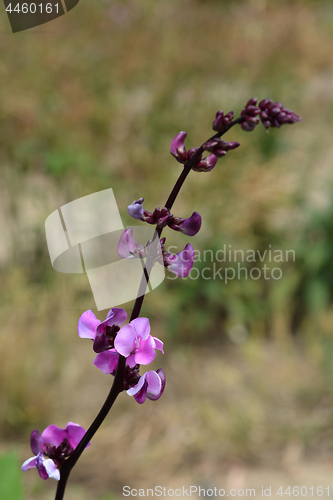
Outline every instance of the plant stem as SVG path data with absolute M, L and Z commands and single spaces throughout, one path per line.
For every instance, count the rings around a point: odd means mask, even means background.
M 109 393 L 100 411 L 91 425 L 70 457 L 65 461 L 60 470 L 60 478 L 56 493 L 55 500 L 63 500 L 68 478 L 71 471 L 77 462 L 86 447 L 105 419 L 119 394 L 123 391 L 123 379 L 126 362 L 126 358 L 120 355 L 117 369 L 113 383 Z M 185 164 L 183 170 L 175 184 L 167 201 L 165 207 L 171 210 L 183 184 L 192 168 L 197 162 L 204 151 L 204 145 L 202 145 L 191 158 Z M 139 289 L 140 296 L 137 297 L 131 315 L 130 322 L 139 317 L 145 295 L 145 291 L 148 283 L 147 277 L 149 277 L 153 264 L 153 258 L 154 252 L 149 252 L 147 259 L 146 266 L 143 273 Z M 222 132 L 218 132 L 208 140 L 220 137 L 226 133 L 232 126 L 243 121 L 244 117 L 239 117 L 228 125 Z M 163 228 L 156 228 L 153 239 L 160 238 Z

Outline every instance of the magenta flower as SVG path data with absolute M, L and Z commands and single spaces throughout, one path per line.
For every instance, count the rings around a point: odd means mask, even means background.
M 141 376 L 137 384 L 133 387 L 127 390 L 127 394 L 134 397 L 139 404 L 143 404 L 147 397 L 151 400 L 156 400 L 160 398 L 163 393 L 165 387 L 166 377 L 164 372 L 162 369 L 158 369 L 156 372 L 152 370 L 147 372 Z
M 158 339 L 150 335 L 150 329 L 149 320 L 146 318 L 136 318 L 128 324 L 122 327 L 116 336 L 114 344 L 116 351 L 127 358 L 126 362 L 129 367 L 133 367 L 137 364 L 141 364 L 146 365 L 152 362 L 156 355 L 155 348 L 163 352 L 163 343 Z
M 108 313 L 106 318 L 102 323 L 98 320 L 93 312 L 89 310 L 82 314 L 78 323 L 78 333 L 81 338 L 89 338 L 94 341 L 93 350 L 98 353 L 114 347 L 114 339 L 120 328 L 120 325 L 126 321 L 127 317 L 126 311 L 120 308 L 112 308 Z
M 164 248 L 165 238 L 162 238 L 161 241 L 163 257 L 164 265 L 170 271 L 175 274 L 179 277 L 184 278 L 188 276 L 193 266 L 195 253 L 193 247 L 188 243 L 183 250 L 175 255 L 170 252 L 165 251 Z
M 66 459 L 70 456 L 81 440 L 86 432 L 84 428 L 70 421 L 64 430 L 54 425 L 48 426 L 40 435 L 38 430 L 34 430 L 31 435 L 31 447 L 32 451 L 36 456 L 29 459 L 24 462 L 21 468 L 24 472 L 36 466 L 40 476 L 44 481 L 50 477 L 56 480 L 60 480 L 60 474 L 59 469 Z M 90 446 L 90 442 L 86 447 L 86 449 Z

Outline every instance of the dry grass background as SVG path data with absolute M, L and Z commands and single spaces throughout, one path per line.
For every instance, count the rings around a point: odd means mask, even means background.
M 218 283 L 166 283 L 146 300 L 143 313 L 150 317 L 154 334 L 166 343 L 166 355 L 157 359 L 167 374 L 167 389 L 161 401 L 140 406 L 123 394 L 69 481 L 68 499 L 110 500 L 121 496 L 122 485 L 153 487 L 158 484 L 173 487 L 184 484 L 252 486 L 304 481 L 331 484 L 333 438 L 332 301 L 332 268 L 316 268 L 315 262 L 330 262 L 332 186 L 333 9 L 330 2 L 249 0 L 245 1 L 154 0 L 119 2 L 101 1 L 81 3 L 69 14 L 39 29 L 11 36 L 7 19 L 1 12 L 0 158 L 1 162 L 0 195 L 1 346 L 0 361 L 0 452 L 16 447 L 22 461 L 30 455 L 28 440 L 31 430 L 54 423 L 63 427 L 70 419 L 88 427 L 107 394 L 110 381 L 93 366 L 91 344 L 76 337 L 78 315 L 94 306 L 85 277 L 57 274 L 50 266 L 44 234 L 44 219 L 63 203 L 112 186 L 125 224 L 130 222 L 125 206 L 144 195 L 147 209 L 163 203 L 181 168 L 169 156 L 170 139 L 181 129 L 188 131 L 188 147 L 196 145 L 210 135 L 210 124 L 217 109 L 240 111 L 251 96 L 280 100 L 304 118 L 302 123 L 266 134 L 262 129 L 250 135 L 235 129 L 227 138 L 241 142 L 241 147 L 228 155 L 210 175 L 191 175 L 175 208 L 175 214 L 187 216 L 195 209 L 203 215 L 204 226 L 192 243 L 196 248 L 221 248 L 221 241 L 243 248 L 266 248 L 271 242 L 280 248 L 296 248 L 296 264 L 284 267 L 284 279 L 266 289 L 263 282 L 232 283 L 226 287 Z M 33 471 L 23 476 L 26 499 L 47 500 L 54 496 L 54 482 L 42 482 Z M 233 345 L 227 331 L 235 324 L 244 324 L 250 334 L 241 345 Z M 169 242 L 187 243 L 179 234 Z

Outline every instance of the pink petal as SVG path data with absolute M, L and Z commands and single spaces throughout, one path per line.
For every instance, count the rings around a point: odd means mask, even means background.
M 111 349 L 100 353 L 96 356 L 94 361 L 94 365 L 98 368 L 105 374 L 112 374 L 116 369 L 118 364 L 119 356 L 118 351 L 117 353 L 115 349 Z
M 27 460 L 22 464 L 21 469 L 22 471 L 26 471 L 37 466 L 37 456 L 33 457 L 32 457 Z
M 143 318 L 139 317 L 141 318 L 137 318 L 130 322 L 130 323 L 134 328 L 137 335 L 139 337 L 142 339 L 147 339 L 149 336 L 150 332 L 150 328 L 149 319 L 147 318 Z
M 147 395 L 147 397 L 151 400 L 156 400 L 160 398 L 163 393 L 165 388 L 166 378 L 164 371 L 162 369 L 158 369 L 155 373 L 159 376 L 161 383 L 160 391 L 157 393 L 153 393 L 150 386 L 148 386 Z
M 155 396 L 159 395 L 161 390 L 162 384 L 161 379 L 157 373 L 155 371 L 151 370 L 146 375 L 146 379 L 148 383 L 147 393 L 147 397 L 149 395 Z
M 130 228 L 124 231 L 121 236 L 118 245 L 118 253 L 119 257 L 124 258 L 134 258 L 133 253 L 135 253 L 137 246 L 137 245 L 133 237 L 133 230 L 134 229 Z
M 47 443 L 57 446 L 59 446 L 66 437 L 67 439 L 67 433 L 65 429 L 60 428 L 55 425 L 50 425 L 42 432 L 41 436 L 44 442 Z
M 135 340 L 137 336 L 131 321 L 128 325 L 123 326 L 118 333 L 115 339 L 114 345 L 117 352 L 126 357 L 130 355 L 133 350 L 134 352 L 135 346 Z
M 165 263 L 166 263 L 168 270 L 175 274 L 179 277 L 183 278 L 188 276 L 192 268 L 194 260 L 194 251 L 193 247 L 188 243 L 184 249 L 184 250 L 173 256 L 168 258 Z
M 155 349 L 156 349 L 160 350 L 164 355 L 163 345 L 163 342 L 156 338 L 157 337 L 152 337 L 155 342 Z
M 156 353 L 154 348 L 154 344 L 155 344 L 153 339 L 150 335 L 149 338 L 145 340 L 141 340 L 139 349 L 135 351 L 135 360 L 137 364 L 141 364 L 146 365 L 152 362 L 156 356 Z
M 96 317 L 94 313 L 90 310 L 84 312 L 81 316 L 78 323 L 78 333 L 80 338 L 89 338 L 94 340 L 96 334 L 96 330 L 100 322 Z
M 131 368 L 133 368 L 137 363 L 135 356 L 135 354 L 133 354 L 129 355 L 126 359 L 126 364 Z
M 66 427 L 68 441 L 72 448 L 75 449 L 83 437 L 85 435 L 86 431 L 83 427 L 75 423 L 71 422 L 69 422 Z M 86 446 L 85 450 L 89 447 L 91 443 L 90 443 Z
M 133 387 L 127 390 L 127 394 L 131 396 L 133 396 L 139 392 L 143 386 L 145 381 L 146 376 L 146 372 L 145 374 L 141 376 L 138 383 Z

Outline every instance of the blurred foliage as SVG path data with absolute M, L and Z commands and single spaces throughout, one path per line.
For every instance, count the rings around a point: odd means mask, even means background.
M 21 479 L 22 477 L 21 472 L 19 466 L 19 462 L 17 454 L 12 452 L 10 452 L 0 456 L 0 497 L 7 500 L 23 500 L 22 483 Z
M 295 250 L 295 261 L 276 263 L 283 273 L 282 279 L 232 279 L 226 284 L 219 279 L 167 280 L 144 301 L 143 314 L 149 316 L 155 335 L 176 349 L 170 360 L 170 391 L 157 415 L 158 428 L 139 434 L 146 418 L 153 426 L 152 415 L 144 408 L 137 422 L 132 415 L 133 401 L 119 404 L 119 438 L 126 436 L 128 448 L 114 437 L 123 459 L 114 468 L 104 489 L 91 484 L 102 496 L 120 487 L 127 469 L 137 478 L 143 472 L 133 457 L 142 457 L 142 463 L 160 463 L 171 476 L 178 470 L 210 462 L 220 465 L 232 459 L 253 461 L 280 460 L 292 436 L 308 451 L 330 453 L 329 443 L 332 433 L 333 276 L 331 258 L 333 247 L 332 206 L 333 14 L 332 2 L 307 0 L 271 2 L 267 0 L 177 0 L 109 1 L 81 2 L 71 12 L 46 26 L 11 36 L 5 12 L 0 11 L 0 28 L 2 34 L 0 134 L 0 225 L 0 318 L 1 322 L 0 405 L 0 432 L 4 440 L 18 439 L 53 422 L 64 427 L 70 418 L 88 426 L 105 394 L 109 381 L 95 372 L 89 342 L 79 341 L 75 330 L 80 313 L 95 306 L 86 276 L 58 274 L 50 264 L 44 233 L 45 218 L 62 204 L 112 186 L 125 225 L 132 224 L 125 207 L 143 195 L 146 209 L 162 206 L 182 168 L 169 154 L 170 140 L 181 130 L 187 130 L 187 148 L 201 144 L 212 133 L 211 124 L 218 109 L 239 113 L 250 96 L 279 100 L 302 117 L 304 122 L 265 132 L 262 126 L 250 134 L 234 128 L 225 140 L 241 142 L 241 147 L 228 153 L 210 174 L 191 173 L 172 211 L 176 216 L 188 217 L 195 210 L 203 215 L 203 228 L 190 242 L 199 252 L 227 248 L 259 251 L 261 255 L 267 250 Z M 168 244 L 183 248 L 188 241 L 183 235 L 165 231 Z M 248 269 L 271 265 L 267 257 L 262 261 L 240 263 Z M 32 497 L 45 498 L 43 486 L 31 485 Z M 100 479 L 100 455 L 90 450 L 96 461 L 96 477 Z M 211 262 L 195 262 L 200 275 Z M 238 262 L 217 263 L 218 267 L 237 267 Z M 185 413 L 193 432 L 183 430 Z M 23 446 L 22 460 L 29 456 L 28 444 Z M 102 432 L 100 445 L 110 457 Z M 77 480 L 85 484 L 86 476 L 78 472 Z M 203 344 L 212 351 L 202 356 Z M 147 445 L 154 437 L 157 445 Z M 206 379 L 213 380 L 207 389 Z

